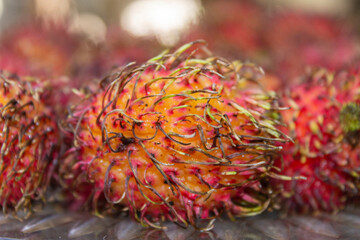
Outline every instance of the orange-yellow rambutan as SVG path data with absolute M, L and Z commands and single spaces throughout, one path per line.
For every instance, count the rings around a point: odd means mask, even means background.
M 43 198 L 51 177 L 52 172 L 59 152 L 58 141 L 59 134 L 55 116 L 52 110 L 44 102 L 45 93 L 40 83 L 38 83 L 33 79 L 21 79 L 14 75 L 9 75 L 5 72 L 0 74 L 0 173 L 0 206 L 5 213 L 10 212 L 16 213 L 16 211 L 20 210 L 31 213 L 31 201 Z
M 199 42 L 194 42 L 183 46 L 173 53 L 164 53 L 139 66 L 128 65 L 109 76 L 103 83 L 105 88 L 74 109 L 67 120 L 67 128 L 73 130 L 69 133 L 74 139 L 74 148 L 77 152 L 76 159 L 65 162 L 67 167 L 71 167 L 73 180 L 65 180 L 74 186 L 75 193 L 78 185 L 92 183 L 93 204 L 97 204 L 101 196 L 114 206 L 122 206 L 129 210 L 133 217 L 145 224 L 154 226 L 165 219 L 184 225 L 191 224 L 196 225 L 198 219 L 213 219 L 224 212 L 231 217 L 257 214 L 266 209 L 270 198 L 262 182 L 272 167 L 273 157 L 281 148 L 277 143 L 284 141 L 283 135 L 274 127 L 279 123 L 273 116 L 277 114 L 277 102 L 273 93 L 263 91 L 256 83 L 255 76 L 263 71 L 258 67 L 211 56 L 204 57 L 208 52 L 201 42 L 201 51 L 188 52 Z

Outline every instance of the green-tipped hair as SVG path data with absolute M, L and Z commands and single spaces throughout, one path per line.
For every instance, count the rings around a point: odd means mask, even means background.
M 341 110 L 340 115 L 340 119 L 341 125 L 344 131 L 348 133 L 353 132 L 360 130 L 360 106 L 356 103 L 351 102 L 344 105 Z

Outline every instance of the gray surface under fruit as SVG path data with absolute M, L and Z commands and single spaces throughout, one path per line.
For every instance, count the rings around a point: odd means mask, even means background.
M 273 213 L 260 215 L 255 217 L 241 218 L 234 222 L 226 219 L 219 219 L 215 222 L 215 226 L 210 232 L 201 232 L 191 227 L 183 229 L 172 223 L 165 223 L 166 230 L 162 230 L 149 228 L 143 228 L 141 225 L 126 217 L 112 218 L 101 218 L 90 215 L 86 213 L 56 213 L 49 209 L 28 219 L 21 222 L 17 220 L 5 217 L 0 214 L 0 240 L 14 239 L 34 239 L 39 240 L 44 239 L 48 240 L 55 239 L 67 239 L 80 240 L 84 239 L 121 240 L 141 239 L 152 240 L 158 239 L 171 240 L 190 240 L 194 239 L 229 240 L 247 239 L 256 240 L 275 240 L 312 239 L 325 240 L 344 239 L 342 240 L 360 239 L 360 209 L 350 208 L 335 215 L 322 214 L 316 217 L 308 216 L 293 216 L 284 218 L 280 217 Z

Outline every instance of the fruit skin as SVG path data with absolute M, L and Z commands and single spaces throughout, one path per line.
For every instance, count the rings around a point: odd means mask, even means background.
M 256 67 L 211 56 L 207 58 L 196 58 L 207 53 L 201 40 L 187 44 L 171 54 L 165 53 L 156 57 L 139 67 L 128 65 L 109 76 L 106 88 L 75 108 L 65 124 L 72 131 L 67 133 L 74 139 L 74 148 L 70 150 L 78 154 L 75 159 L 70 157 L 65 160 L 63 174 L 71 169 L 71 176 L 64 176 L 64 182 L 74 189 L 76 195 L 83 199 L 88 198 L 77 190 L 79 185 L 94 184 L 91 194 L 93 205 L 104 204 L 98 198 L 104 198 L 114 207 L 122 207 L 129 210 L 133 217 L 144 224 L 159 227 L 156 223 L 169 220 L 185 226 L 189 224 L 196 225 L 199 219 L 211 219 L 207 229 L 211 227 L 214 218 L 225 212 L 230 217 L 252 215 L 257 214 L 265 210 L 269 202 L 268 192 L 262 184 L 272 165 L 273 156 L 280 148 L 275 144 L 284 139 L 274 126 L 278 123 L 270 117 L 276 113 L 276 100 L 272 93 L 263 92 L 257 85 L 250 85 L 262 70 Z M 201 51 L 196 52 L 196 56 L 189 50 L 200 44 Z
M 282 130 L 295 141 L 284 145 L 283 159 L 276 160 L 276 166 L 282 169 L 280 174 L 291 177 L 302 176 L 308 178 L 290 181 L 272 180 L 272 183 L 280 194 L 282 207 L 285 212 L 317 213 L 321 211 L 335 212 L 344 207 L 347 198 L 358 194 L 360 187 L 360 150 L 359 146 L 360 128 L 359 121 L 360 80 L 359 76 L 345 71 L 335 73 L 323 69 L 319 69 L 306 76 L 301 84 L 293 85 L 284 95 L 283 104 L 292 108 L 282 114 L 284 122 L 290 127 Z
M 69 34 L 65 26 L 51 26 L 51 29 L 40 25 L 39 23 L 34 22 L 25 26 L 15 27 L 10 29 L 0 37 L 0 70 L 6 72 L 20 76 L 25 80 L 36 76 L 41 83 L 47 93 L 51 92 L 48 98 L 44 98 L 47 104 L 55 107 L 57 114 L 65 115 L 64 108 L 71 101 L 73 97 L 71 90 L 72 88 L 79 87 L 82 80 L 78 76 L 79 67 L 80 63 L 77 62 L 78 50 L 81 42 L 79 38 Z M 92 78 L 87 74 L 86 79 L 89 83 Z
M 15 75 L 10 75 L 5 72 L 1 72 L 0 83 L 0 156 L 0 206 L 4 213 L 11 213 L 17 216 L 17 212 L 21 210 L 21 216 L 26 216 L 31 213 L 31 203 L 35 200 L 43 199 L 53 171 L 58 155 L 59 148 L 58 143 L 58 139 L 59 133 L 54 114 L 50 107 L 44 104 L 44 98 L 46 94 L 37 79 L 21 79 Z

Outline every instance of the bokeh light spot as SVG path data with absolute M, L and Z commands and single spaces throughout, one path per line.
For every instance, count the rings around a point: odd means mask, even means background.
M 120 22 L 122 27 L 133 35 L 140 37 L 155 36 L 163 45 L 174 45 L 180 38 L 181 34 L 185 33 L 192 25 L 196 24 L 199 20 L 201 9 L 200 1 L 196 0 L 137 0 L 128 5 L 121 14 Z

